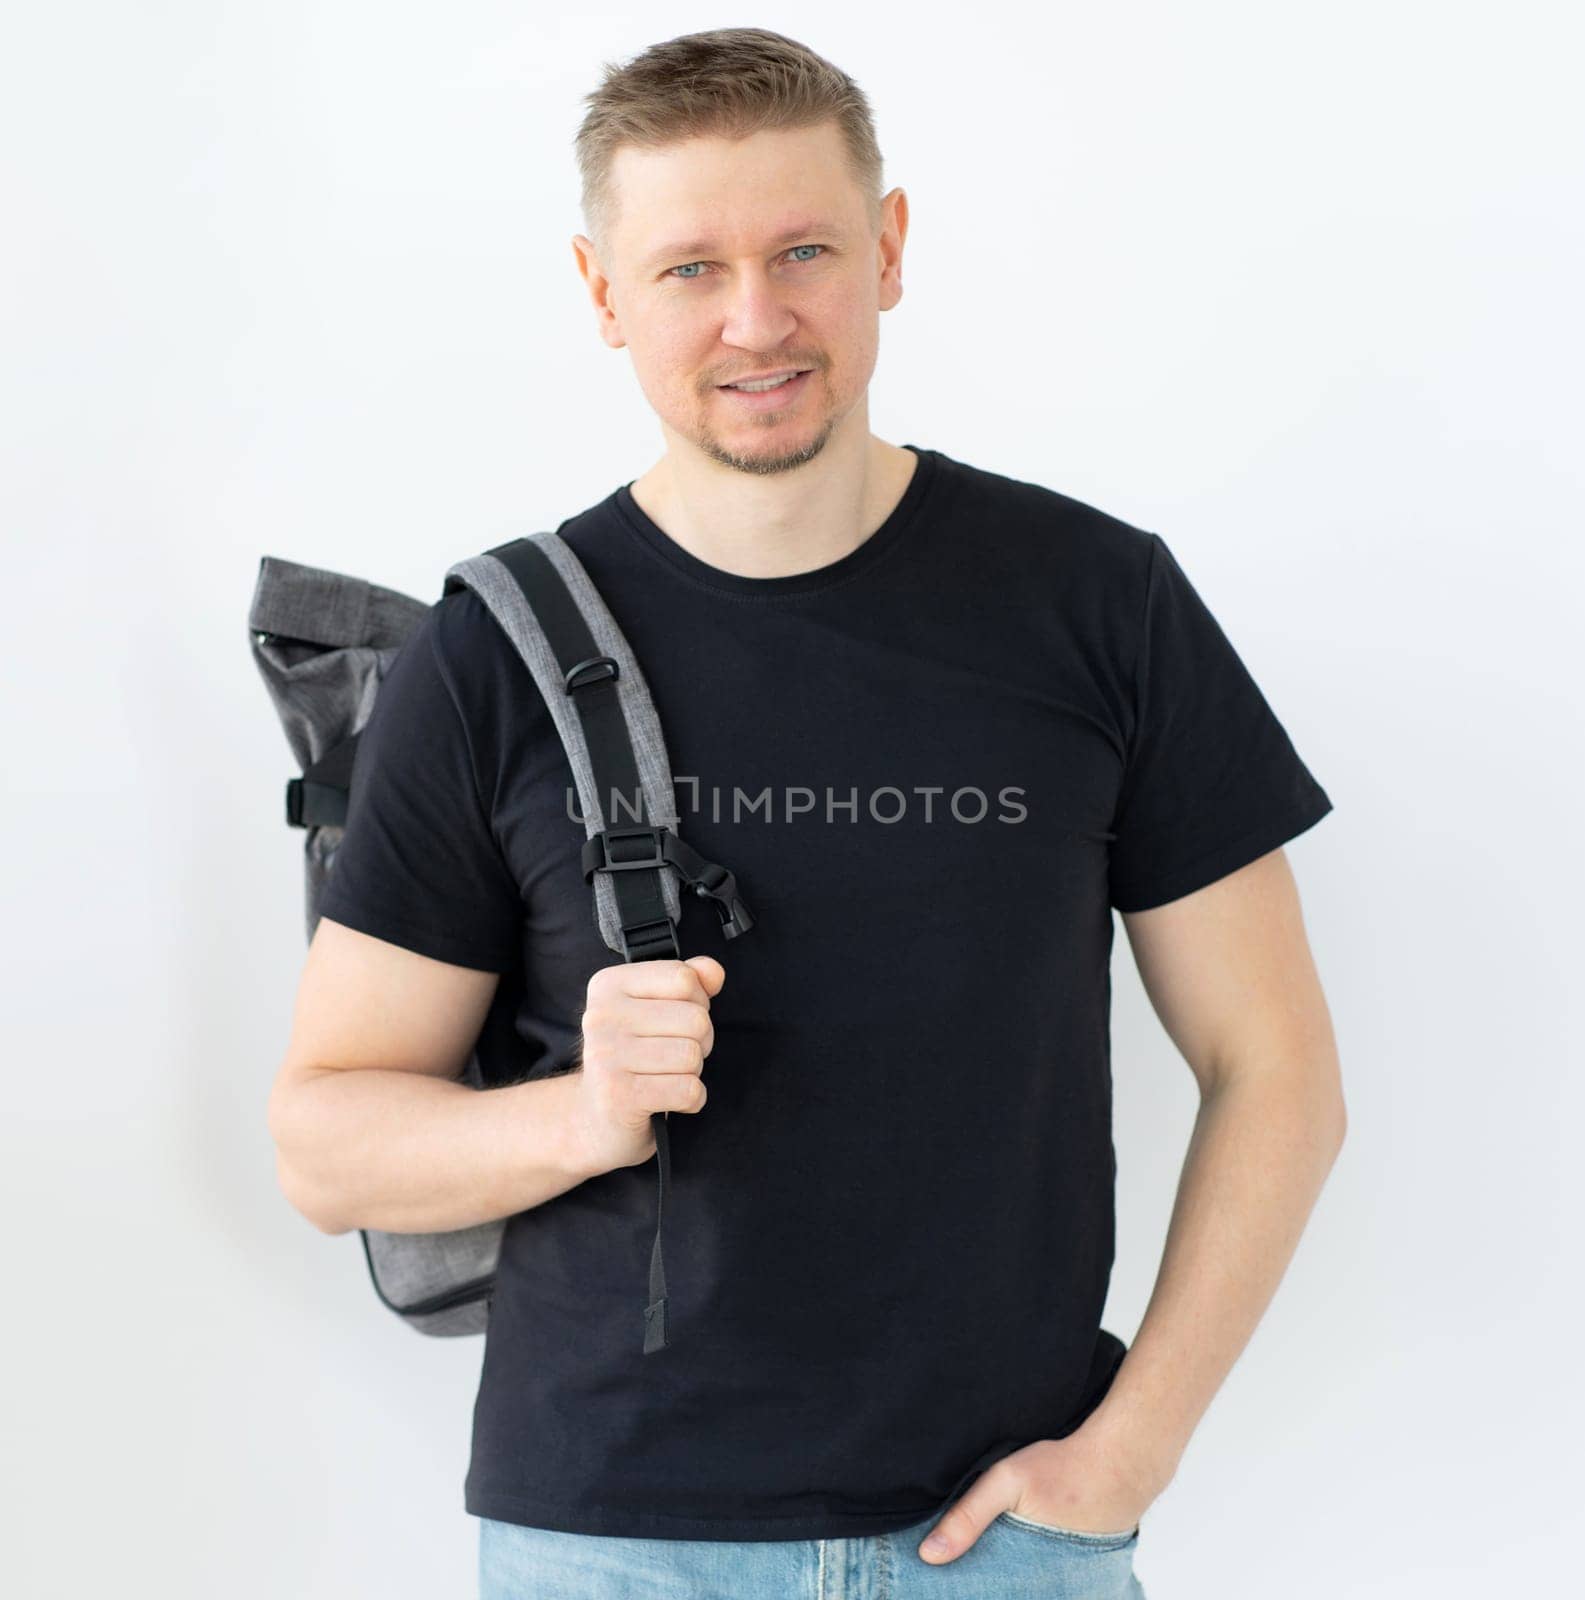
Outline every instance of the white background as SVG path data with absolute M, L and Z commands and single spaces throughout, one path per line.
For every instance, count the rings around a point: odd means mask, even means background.
M 1382 3 L 913 8 L 904 27 L 842 5 L 596 8 L 212 2 L 35 6 L 0 39 L 3 528 L 6 536 L 4 1182 L 8 1295 L 1 1586 L 14 1596 L 451 1597 L 472 1593 L 476 1525 L 460 1504 L 481 1341 L 422 1340 L 375 1303 L 355 1235 L 319 1235 L 278 1193 L 264 1114 L 303 957 L 301 836 L 282 820 L 289 752 L 249 654 L 245 618 L 261 554 L 335 568 L 433 600 L 452 561 L 571 516 L 651 465 L 662 442 L 624 355 L 600 344 L 568 240 L 580 229 L 570 140 L 601 65 L 680 32 L 749 21 L 797 36 L 851 71 L 872 96 L 891 184 L 910 197 L 904 301 L 885 318 L 871 404 L 875 432 L 1060 489 L 1164 535 L 1235 642 L 1337 810 L 1289 847 L 1343 1055 L 1351 1134 L 1274 1304 L 1145 1522 L 1136 1566 L 1152 1600 L 1549 1594 L 1578 1569 L 1564 1530 L 1579 1531 L 1579 1055 L 1582 130 L 1565 7 Z M 1195 1104 L 1192 1081 L 1144 1000 L 1119 924 L 1115 1006 L 1120 1236 L 1108 1325 L 1130 1339 L 1150 1291 Z

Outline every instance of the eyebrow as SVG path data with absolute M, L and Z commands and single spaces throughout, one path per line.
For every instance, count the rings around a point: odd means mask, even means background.
M 713 241 L 706 239 L 675 244 L 655 252 L 646 259 L 646 267 L 655 267 L 668 262 L 680 263 L 711 254 L 717 248 Z M 787 228 L 770 243 L 777 248 L 788 246 L 812 234 L 840 237 L 841 231 L 835 224 L 819 220 L 799 221 Z

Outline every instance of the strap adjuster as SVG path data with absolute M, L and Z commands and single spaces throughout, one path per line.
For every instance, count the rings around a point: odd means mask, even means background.
M 733 872 L 719 864 L 707 860 L 668 828 L 651 825 L 635 825 L 604 830 L 589 837 L 583 845 L 581 858 L 586 881 L 592 883 L 594 872 L 655 869 L 671 865 L 694 893 L 713 902 L 720 918 L 722 935 L 730 941 L 753 927 L 754 919 L 740 897 Z M 644 841 L 652 853 L 633 859 L 612 859 L 611 844 L 624 841 Z
M 677 926 L 668 915 L 634 924 L 623 924 L 621 928 L 624 955 L 627 960 L 670 958 L 680 959 L 681 954 Z
M 585 842 L 582 853 L 585 881 L 590 882 L 595 871 L 617 871 L 659 868 L 669 864 L 661 834 L 670 832 L 651 825 L 633 825 L 603 830 L 593 835 Z M 614 842 L 639 840 L 648 842 L 651 854 L 644 857 L 613 859 L 611 849 Z

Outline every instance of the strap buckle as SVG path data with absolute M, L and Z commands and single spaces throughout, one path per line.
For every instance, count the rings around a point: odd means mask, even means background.
M 749 930 L 753 925 L 753 919 L 737 891 L 736 881 L 731 871 L 714 862 L 706 862 L 702 871 L 689 880 L 695 893 L 714 902 L 721 921 L 720 931 L 724 937 L 730 940 Z

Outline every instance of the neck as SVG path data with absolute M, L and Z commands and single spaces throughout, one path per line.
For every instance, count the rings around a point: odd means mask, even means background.
M 688 553 L 722 571 L 744 577 L 782 577 L 814 570 L 843 558 L 879 528 L 899 502 L 918 463 L 914 453 L 862 432 L 845 439 L 839 429 L 816 457 L 786 472 L 762 477 L 728 468 L 688 445 L 672 449 L 630 487 L 633 498 L 654 524 Z

